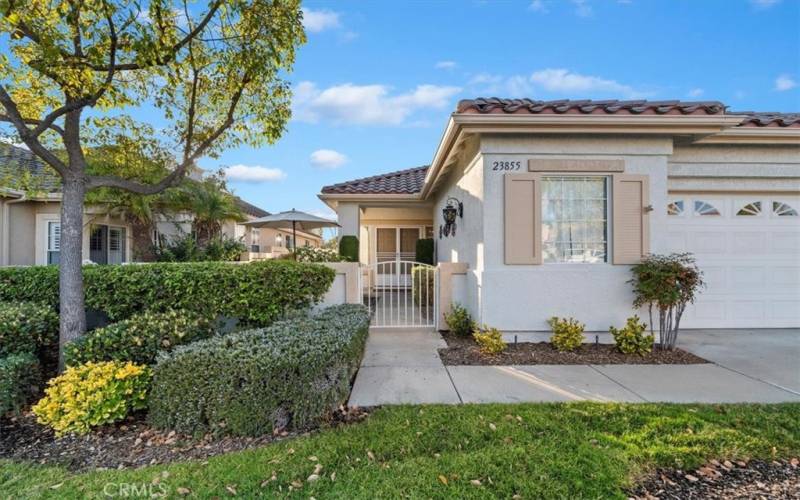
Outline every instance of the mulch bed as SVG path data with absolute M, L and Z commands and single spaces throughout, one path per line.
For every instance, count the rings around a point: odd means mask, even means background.
M 271 435 L 256 437 L 230 437 L 207 435 L 197 438 L 172 432 L 159 431 L 149 426 L 143 413 L 134 415 L 122 422 L 101 427 L 83 436 L 72 435 L 56 438 L 51 429 L 39 424 L 30 412 L 16 417 L 0 418 L 0 458 L 30 461 L 42 464 L 63 466 L 72 471 L 81 471 L 95 469 L 122 469 L 194 459 L 202 459 L 230 452 L 263 446 L 269 443 L 308 433 L 312 431 L 294 432 L 279 431 Z M 334 426 L 360 422 L 369 415 L 363 408 L 343 408 L 333 413 L 328 424 Z
M 638 499 L 679 499 L 683 500 L 696 499 L 800 499 L 800 462 L 796 457 L 789 460 L 735 462 L 725 461 L 721 463 L 716 460 L 693 472 L 670 469 L 659 470 L 641 482 L 629 492 L 632 497 Z
M 439 349 L 439 355 L 445 365 L 535 365 L 539 364 L 558 365 L 573 365 L 594 364 L 598 365 L 615 364 L 697 364 L 708 363 L 708 361 L 684 350 L 662 351 L 657 346 L 651 353 L 644 355 L 627 355 L 619 352 L 613 344 L 584 344 L 574 352 L 559 352 L 548 342 L 531 343 L 523 342 L 515 344 L 509 343 L 505 352 L 494 355 L 488 355 L 481 352 L 478 346 L 471 337 L 462 337 L 447 333 L 443 335 L 448 347 Z

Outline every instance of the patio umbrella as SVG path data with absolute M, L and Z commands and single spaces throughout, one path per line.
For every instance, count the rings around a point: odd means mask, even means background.
M 340 227 L 337 222 L 292 209 L 292 210 L 266 216 L 243 223 L 254 228 L 262 228 L 262 227 L 279 229 L 291 227 L 293 232 L 293 249 L 295 249 L 297 244 L 296 233 L 298 229 L 305 231 L 321 228 L 330 227 Z

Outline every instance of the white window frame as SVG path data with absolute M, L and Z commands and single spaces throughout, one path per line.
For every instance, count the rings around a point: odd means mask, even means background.
M 613 206 L 613 176 L 609 175 L 595 175 L 583 173 L 572 173 L 548 172 L 541 175 L 542 188 L 548 179 L 581 178 L 589 179 L 604 180 L 606 196 L 605 202 L 606 206 L 605 217 L 605 242 L 606 250 L 604 260 L 599 262 L 575 261 L 550 261 L 546 260 L 544 249 L 545 244 L 544 235 L 545 221 L 541 222 L 540 234 L 542 249 L 542 264 L 547 265 L 557 265 L 561 266 L 566 265 L 611 265 L 611 261 L 613 253 L 613 236 L 612 224 L 613 216 L 612 212 Z M 544 216 L 544 197 L 542 195 L 539 209 Z
M 35 252 L 34 261 L 36 265 L 48 265 L 48 249 L 49 231 L 50 223 L 54 222 L 60 224 L 60 215 L 56 213 L 48 213 L 46 214 L 36 214 L 35 221 Z

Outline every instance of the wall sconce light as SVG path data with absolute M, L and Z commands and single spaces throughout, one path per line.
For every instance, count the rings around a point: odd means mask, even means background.
M 457 227 L 456 218 L 463 218 L 463 203 L 455 198 L 451 197 L 446 200 L 446 204 L 442 210 L 444 224 L 439 227 L 439 237 L 455 236 Z

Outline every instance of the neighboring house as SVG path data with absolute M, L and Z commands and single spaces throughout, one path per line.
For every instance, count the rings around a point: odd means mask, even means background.
M 359 236 L 362 264 L 412 259 L 417 238 L 434 236 L 438 263 L 466 263 L 467 272 L 459 298 L 477 321 L 508 331 L 543 331 L 550 316 L 573 316 L 587 324 L 587 330 L 603 331 L 633 315 L 630 266 L 649 253 L 693 252 L 709 286 L 683 317 L 682 326 L 708 328 L 763 327 L 800 327 L 800 114 L 731 112 L 720 102 L 576 101 L 537 101 L 526 99 L 477 99 L 461 101 L 452 115 L 430 165 L 324 187 L 319 197 L 337 212 L 342 234 Z M 464 207 L 453 234 L 443 223 L 443 209 Z
M 29 150 L 0 142 L 0 266 L 50 264 L 58 264 L 60 253 L 60 179 Z M 130 227 L 126 221 L 106 214 L 102 207 L 87 206 L 84 213 L 83 252 L 84 259 L 99 263 L 121 263 L 130 261 L 131 250 Z
M 248 249 L 242 255 L 241 259 L 246 261 L 276 258 L 289 253 L 289 249 L 293 247 L 292 232 L 290 227 L 286 229 L 258 228 L 252 228 L 234 220 L 223 221 L 221 232 L 223 236 L 235 239 L 245 244 Z M 159 216 L 153 240 L 155 242 L 173 239 L 191 233 L 192 221 L 192 213 L 181 213 Z M 251 220 L 269 215 L 270 213 L 237 197 L 236 203 L 244 215 L 246 220 Z M 321 233 L 315 232 L 297 231 L 297 246 L 321 247 L 322 239 Z

